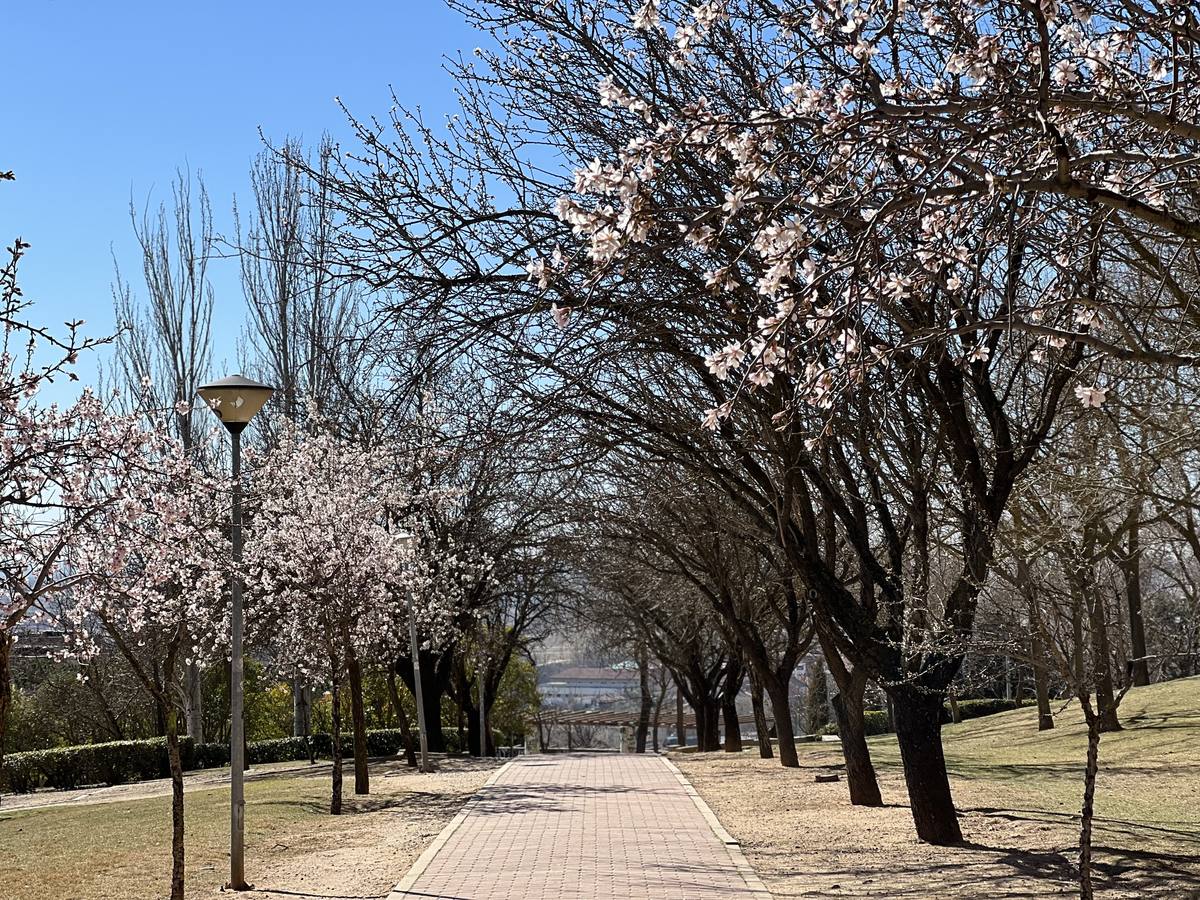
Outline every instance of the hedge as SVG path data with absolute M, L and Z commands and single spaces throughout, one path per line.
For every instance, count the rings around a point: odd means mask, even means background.
M 966 720 L 1018 708 L 1022 705 L 1019 701 L 993 698 L 959 700 L 958 704 L 961 720 Z M 865 732 L 868 736 L 889 733 L 887 710 L 865 710 L 864 715 Z M 952 723 L 951 709 L 948 703 L 943 706 L 942 717 L 943 723 Z M 825 727 L 824 733 L 834 735 L 838 733 L 835 721 Z
M 40 788 L 67 790 L 95 784 L 110 785 L 169 777 L 169 765 L 165 737 L 144 740 L 120 741 L 17 753 L 5 756 L 0 773 L 0 791 L 27 793 Z M 305 760 L 310 756 L 304 737 L 288 737 L 252 742 L 247 746 L 250 765 Z M 185 771 L 226 766 L 229 762 L 229 745 L 216 743 L 194 743 L 191 738 L 180 737 L 181 762 Z M 398 729 L 379 729 L 367 731 L 368 755 L 375 757 L 395 755 L 403 750 L 402 732 Z M 327 759 L 332 757 L 332 742 L 330 734 L 312 734 L 315 756 Z M 457 730 L 443 729 L 443 736 L 448 753 L 460 752 Z M 342 734 L 343 753 L 348 757 L 353 755 L 353 733 Z
M 965 720 L 1019 708 L 1023 705 L 1017 700 L 1008 700 L 1000 698 L 984 698 L 982 699 L 967 699 L 958 701 L 958 706 L 961 719 Z M 951 709 L 948 704 L 943 707 L 943 722 L 952 722 Z

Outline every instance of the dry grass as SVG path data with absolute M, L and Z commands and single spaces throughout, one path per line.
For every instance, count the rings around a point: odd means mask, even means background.
M 384 897 L 425 847 L 494 769 L 493 763 L 450 759 L 435 775 L 421 775 L 406 768 L 400 760 L 374 763 L 371 796 L 350 798 L 342 817 L 328 816 L 329 783 L 327 765 L 311 771 L 288 771 L 247 782 L 247 878 L 260 889 L 254 896 L 323 897 Z M 157 796 L 143 799 L 27 809 L 0 809 L 0 898 L 7 900 L 102 900 L 164 897 L 168 893 L 170 862 L 170 798 Z M 228 875 L 228 788 L 193 790 L 185 796 L 188 896 L 214 896 Z M 347 771 L 347 792 L 353 787 L 352 773 Z
M 935 897 L 1044 897 L 1074 893 L 1085 734 L 1077 709 L 1066 709 L 1052 732 L 1037 733 L 1035 710 L 1026 708 L 945 728 L 945 750 L 968 847 L 950 849 L 929 847 L 915 840 L 900 773 L 898 749 L 890 735 L 870 739 L 886 805 L 882 810 L 850 807 L 844 783 L 814 784 L 813 774 L 841 767 L 837 744 L 801 744 L 801 770 L 787 770 L 750 752 L 735 756 L 720 754 L 677 754 L 673 757 L 738 840 L 776 896 Z M 1124 732 L 1103 737 L 1096 804 L 1098 872 L 1104 897 L 1200 896 L 1200 777 L 1194 764 L 1200 755 L 1200 679 L 1193 678 L 1131 691 L 1121 708 Z

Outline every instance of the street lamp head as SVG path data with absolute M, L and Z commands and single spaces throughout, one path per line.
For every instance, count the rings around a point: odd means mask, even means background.
M 240 432 L 264 405 L 274 392 L 274 388 L 247 379 L 238 373 L 220 380 L 199 387 L 198 392 L 199 396 L 231 432 Z

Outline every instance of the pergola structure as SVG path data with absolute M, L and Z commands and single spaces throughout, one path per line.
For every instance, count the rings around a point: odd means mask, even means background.
M 543 709 L 540 725 L 546 728 L 549 736 L 557 726 L 562 728 L 566 738 L 568 750 L 573 749 L 572 727 L 613 728 L 632 731 L 638 727 L 640 714 L 638 709 L 617 709 L 586 711 Z M 660 717 L 656 724 L 652 719 L 649 727 L 675 729 L 682 728 L 682 733 L 676 736 L 681 743 L 686 743 L 687 732 L 697 728 L 695 713 L 687 712 L 680 719 L 674 715 Z M 749 714 L 739 715 L 739 725 L 755 726 L 754 717 Z M 766 711 L 768 726 L 773 724 L 773 716 Z M 623 741 L 629 737 L 627 733 Z M 539 742 L 541 732 L 539 727 Z
M 605 727 L 627 727 L 636 728 L 639 723 L 640 715 L 638 710 L 605 710 L 603 711 L 579 711 L 543 712 L 544 719 L 549 724 L 566 726 L 571 725 Z M 669 717 L 659 717 L 659 727 L 681 724 L 686 728 L 694 729 L 696 725 L 696 716 L 689 712 L 680 720 L 673 715 Z M 739 724 L 754 725 L 754 717 L 749 714 L 739 715 Z M 773 723 L 773 715 L 766 710 L 766 720 Z

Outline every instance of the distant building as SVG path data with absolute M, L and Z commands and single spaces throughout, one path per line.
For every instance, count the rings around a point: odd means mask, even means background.
M 65 635 L 63 631 L 43 621 L 38 621 L 30 615 L 17 624 L 13 631 L 16 641 L 12 653 L 15 658 L 46 658 L 63 649 L 65 644 Z
M 544 707 L 559 708 L 588 709 L 624 701 L 640 696 L 637 669 L 602 667 L 582 667 L 576 666 L 543 673 L 539 685 Z

